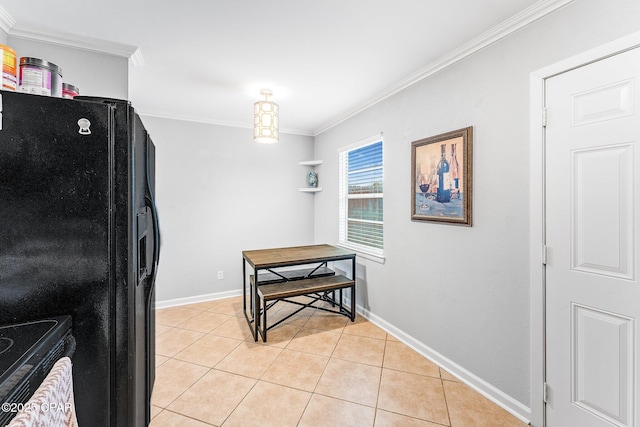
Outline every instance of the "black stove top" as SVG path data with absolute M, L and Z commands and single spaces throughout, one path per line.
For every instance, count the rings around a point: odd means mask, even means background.
M 34 368 L 38 361 L 49 358 L 52 349 L 70 333 L 72 319 L 68 316 L 53 318 L 3 326 L 0 327 L 0 400 L 8 395 L 18 381 Z
M 49 319 L 18 324 L 0 327 L 0 357 L 0 372 L 3 374 L 0 378 L 0 383 L 2 380 L 2 376 L 9 371 L 13 364 L 20 363 L 22 357 L 38 344 L 42 340 L 58 325 L 67 319 Z

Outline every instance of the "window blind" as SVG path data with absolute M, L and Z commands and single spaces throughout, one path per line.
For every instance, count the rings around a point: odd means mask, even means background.
M 340 162 L 340 186 L 339 243 L 377 255 L 383 254 L 383 145 L 382 134 L 378 134 L 372 137 L 353 145 L 339 150 Z

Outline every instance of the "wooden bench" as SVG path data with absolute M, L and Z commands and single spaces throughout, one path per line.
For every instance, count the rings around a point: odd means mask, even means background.
M 325 271 L 323 275 L 300 279 L 274 281 L 262 284 L 262 274 L 259 275 L 258 288 L 258 304 L 259 312 L 262 316 L 262 330 L 263 340 L 266 341 L 267 331 L 308 307 L 348 316 L 351 321 L 355 321 L 355 281 L 342 275 L 337 275 L 330 269 L 331 273 Z M 268 326 L 267 319 L 267 312 L 277 301 L 284 301 L 301 307 L 272 325 Z M 351 305 L 349 309 L 342 303 L 342 290 L 347 288 L 351 289 Z M 305 303 L 288 298 L 303 296 L 310 297 L 310 301 Z M 334 309 L 313 305 L 320 301 L 329 302 Z M 339 291 L 339 297 L 335 299 L 335 291 Z M 251 275 L 250 281 L 254 286 L 254 279 Z
M 259 286 L 276 283 L 282 283 L 287 281 L 298 280 L 334 275 L 336 273 L 325 265 L 314 268 L 307 268 L 291 270 L 275 270 L 269 269 L 259 272 L 258 277 L 258 282 Z M 252 291 L 255 282 L 254 275 L 250 275 L 249 288 L 250 295 Z M 253 301 L 250 302 L 253 306 Z

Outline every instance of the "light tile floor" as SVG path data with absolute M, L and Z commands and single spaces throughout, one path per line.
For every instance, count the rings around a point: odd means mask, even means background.
M 307 308 L 269 332 L 268 343 L 254 342 L 242 311 L 242 298 L 233 298 L 157 310 L 156 381 L 152 399 L 152 427 L 241 426 L 327 426 L 384 427 L 388 426 L 523 427 L 524 423 L 471 389 L 454 377 L 359 315 L 353 324 L 345 317 Z M 279 303 L 268 312 L 274 322 L 296 308 L 290 304 Z

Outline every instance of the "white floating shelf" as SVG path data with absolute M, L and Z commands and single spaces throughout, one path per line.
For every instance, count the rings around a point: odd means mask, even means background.
M 300 160 L 299 165 L 306 166 L 316 166 L 321 164 L 324 162 L 321 160 L 309 160 L 307 161 L 301 161 Z
M 321 187 L 308 187 L 304 188 L 299 188 L 299 191 L 304 192 L 319 192 L 323 190 L 323 188 Z

